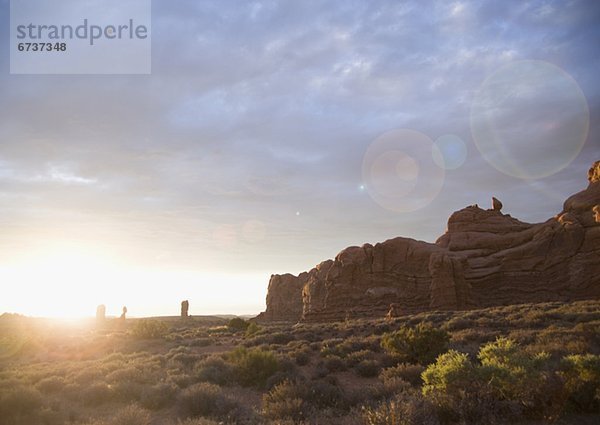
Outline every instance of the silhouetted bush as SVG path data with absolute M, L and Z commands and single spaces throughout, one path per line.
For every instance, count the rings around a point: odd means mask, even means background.
M 278 362 L 275 356 L 272 352 L 255 349 L 249 350 L 243 347 L 238 347 L 228 354 L 227 359 L 233 365 L 235 378 L 242 386 L 264 386 L 268 378 L 277 372 L 278 368 Z
M 378 375 L 380 368 L 379 363 L 375 360 L 363 360 L 355 366 L 355 370 L 358 375 L 365 378 L 374 377 Z
M 41 380 L 36 384 L 36 388 L 43 393 L 49 394 L 50 393 L 55 393 L 60 391 L 64 388 L 65 384 L 64 378 L 56 376 L 50 376 L 52 377 L 45 378 Z
M 308 416 L 309 405 L 305 402 L 307 395 L 307 390 L 305 386 L 289 381 L 284 381 L 276 386 L 263 396 L 263 401 L 262 406 L 264 416 L 270 419 L 286 419 L 301 420 Z
M 195 378 L 199 381 L 205 381 L 220 385 L 225 385 L 231 383 L 234 379 L 234 369 L 232 365 L 224 360 L 222 357 L 216 356 L 211 356 L 204 360 L 203 360 L 196 365 Z
M 143 407 L 154 410 L 157 410 L 167 406 L 173 402 L 178 394 L 179 390 L 176 386 L 166 383 L 160 383 L 149 387 L 143 388 L 140 395 L 140 402 Z
M 403 327 L 392 333 L 387 333 L 382 336 L 381 344 L 384 349 L 397 356 L 403 361 L 413 363 L 429 364 L 434 361 L 437 356 L 445 352 L 448 348 L 449 337 L 448 333 L 429 324 L 421 323 L 414 328 L 408 327 Z
M 403 363 L 394 367 L 386 368 L 381 372 L 380 377 L 384 382 L 384 383 L 388 380 L 395 378 L 399 378 L 410 383 L 411 385 L 416 386 L 420 386 L 422 383 L 421 375 L 425 368 L 418 364 L 413 364 Z
M 2 390 L 0 393 L 0 422 L 7 425 L 17 425 L 37 422 L 36 418 L 38 418 L 43 405 L 43 400 L 41 394 L 36 390 L 29 388 L 17 387 L 15 388 Z
M 199 383 L 188 388 L 182 391 L 178 397 L 177 404 L 180 414 L 186 417 L 190 417 L 203 416 L 220 419 L 225 419 L 232 411 L 238 407 L 236 402 L 228 397 L 219 386 L 208 383 Z
M 337 372 L 342 371 L 346 369 L 346 366 L 344 362 L 339 356 L 335 355 L 328 355 L 323 361 L 323 363 L 328 372 Z
M 100 383 L 100 382 L 91 385 L 83 389 L 80 394 L 80 398 L 83 404 L 87 406 L 97 406 L 109 402 L 113 396 L 113 392 L 109 386 L 105 383 Z
M 135 322 L 135 324 L 131 330 L 131 334 L 137 338 L 144 339 L 151 339 L 160 338 L 164 336 L 167 332 L 169 328 L 167 324 L 159 320 L 154 320 L 142 319 Z

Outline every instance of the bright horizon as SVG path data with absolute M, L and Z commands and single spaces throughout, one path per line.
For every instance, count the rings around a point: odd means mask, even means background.
M 152 72 L 148 75 L 14 75 L 9 72 L 8 42 L 0 44 L 0 311 L 43 317 L 92 317 L 98 304 L 106 305 L 108 315 L 118 316 L 125 305 L 130 317 L 178 315 L 181 300 L 190 300 L 190 315 L 257 314 L 264 310 L 270 274 L 304 272 L 348 246 L 380 242 L 400 235 L 432 242 L 443 233 L 451 213 L 474 203 L 488 209 L 492 195 L 503 201 L 503 212 L 526 222 L 541 222 L 561 211 L 563 200 L 586 187 L 585 174 L 593 161 L 600 159 L 600 87 L 596 78 L 600 64 L 600 2 L 439 1 L 275 2 L 188 1 L 152 3 Z M 0 0 L 0 36 L 8 40 L 9 0 Z

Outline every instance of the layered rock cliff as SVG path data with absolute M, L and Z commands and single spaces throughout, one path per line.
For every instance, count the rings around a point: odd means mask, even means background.
M 494 198 L 492 209 L 486 210 L 474 205 L 453 213 L 448 220 L 447 231 L 434 244 L 400 237 L 373 245 L 346 248 L 332 260 L 324 261 L 313 269 L 298 276 L 286 275 L 273 275 L 269 284 L 266 311 L 256 319 L 266 321 L 320 321 L 341 320 L 348 317 L 382 317 L 391 310 L 395 315 L 427 310 L 462 309 L 527 302 L 562 301 L 600 297 L 600 160 L 588 171 L 588 188 L 566 199 L 561 213 L 543 223 L 535 224 L 524 223 L 501 212 L 502 203 Z

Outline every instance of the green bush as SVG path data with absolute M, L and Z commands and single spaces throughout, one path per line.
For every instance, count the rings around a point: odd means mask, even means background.
M 387 333 L 382 336 L 381 345 L 386 351 L 398 357 L 401 361 L 413 363 L 429 364 L 433 362 L 437 356 L 447 351 L 450 337 L 448 333 L 443 330 L 435 328 L 429 324 L 421 323 L 414 327 L 408 327 L 404 326 L 392 333 Z
M 276 356 L 271 352 L 258 349 L 253 349 L 249 350 L 244 347 L 238 347 L 231 352 L 227 356 L 228 361 L 233 365 L 235 379 L 243 386 L 253 386 L 264 387 L 268 378 L 277 372 L 278 368 L 278 362 Z
M 250 322 L 247 328 L 246 329 L 246 336 L 252 336 L 259 332 L 261 328 L 254 322 Z
M 561 375 L 565 381 L 565 384 L 570 395 L 570 400 L 576 410 L 586 412 L 592 412 L 597 411 L 600 407 L 600 355 L 587 354 L 585 355 L 570 355 L 563 358 Z
M 137 338 L 144 339 L 154 339 L 163 337 L 167 332 L 169 328 L 167 324 L 159 320 L 154 320 L 142 319 L 138 321 L 137 320 L 131 331 L 132 335 Z
M 423 395 L 428 396 L 434 394 L 444 394 L 448 395 L 459 394 L 466 389 L 475 381 L 477 376 L 475 367 L 469 359 L 467 354 L 458 352 L 453 349 L 438 357 L 436 363 L 429 365 L 422 375 L 423 385 L 422 389 Z
M 231 319 L 228 323 L 227 327 L 232 331 L 245 331 L 249 328 L 250 324 L 250 323 L 241 318 L 237 317 Z
M 504 338 L 499 338 L 494 342 L 482 346 L 477 357 L 481 363 L 477 365 L 470 361 L 467 355 L 452 350 L 438 357 L 437 361 L 426 369 L 422 375 L 424 384 L 422 388 L 423 394 L 445 412 L 445 416 L 458 420 L 488 422 L 501 417 L 513 417 L 522 414 L 527 417 L 554 420 L 562 413 L 568 394 L 562 381 L 553 369 L 548 355 L 544 353 L 532 355 L 525 352 L 514 341 Z

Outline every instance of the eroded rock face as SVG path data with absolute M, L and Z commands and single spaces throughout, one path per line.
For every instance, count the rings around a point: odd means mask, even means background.
M 257 317 L 257 321 L 298 321 L 302 316 L 303 309 L 302 294 L 303 287 L 307 282 L 309 273 L 303 272 L 298 277 L 291 274 L 275 275 L 271 276 L 269 283 L 266 302 L 267 304 L 267 309 Z
M 492 209 L 486 210 L 474 205 L 455 212 L 449 217 L 447 231 L 434 244 L 400 237 L 373 245 L 346 248 L 333 259 L 325 261 L 310 271 L 299 275 L 275 275 L 271 277 L 267 298 L 267 310 L 258 317 L 265 320 L 314 321 L 342 320 L 347 317 L 383 317 L 391 311 L 397 315 L 433 309 L 465 309 L 526 302 L 563 301 L 600 297 L 600 160 L 588 172 L 589 187 L 565 200 L 563 212 L 543 223 L 534 224 L 525 223 L 501 212 L 502 204 L 494 198 Z

